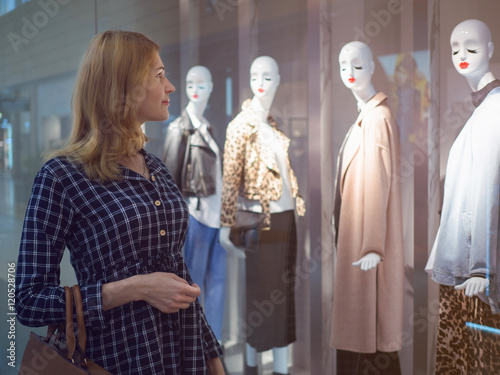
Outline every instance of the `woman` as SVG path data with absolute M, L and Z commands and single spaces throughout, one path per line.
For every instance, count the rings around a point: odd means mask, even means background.
M 165 121 L 168 117 L 169 96 L 175 89 L 164 75 L 165 69 L 159 55 L 159 46 L 141 34 L 121 31 L 107 31 L 96 36 L 90 44 L 81 66 L 72 100 L 74 116 L 73 133 L 66 147 L 54 153 L 36 176 L 26 214 L 21 241 L 16 282 L 16 310 L 20 323 L 31 326 L 41 326 L 65 321 L 64 291 L 59 285 L 60 263 L 65 247 L 71 252 L 71 259 L 82 293 L 88 337 L 86 354 L 113 374 L 206 374 L 223 374 L 220 356 L 222 351 L 214 336 L 196 299 L 201 290 L 192 281 L 181 255 L 190 213 L 165 164 L 142 148 L 146 138 L 140 127 L 145 121 Z

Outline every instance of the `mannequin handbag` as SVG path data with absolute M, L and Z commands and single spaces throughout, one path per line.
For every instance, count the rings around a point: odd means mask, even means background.
M 237 210 L 235 223 L 232 227 L 230 233 L 230 241 L 237 247 L 242 248 L 250 252 L 256 252 L 258 249 L 258 243 L 261 231 L 264 225 L 265 215 L 264 213 L 259 213 L 251 211 L 241 210 Z
M 75 285 L 71 289 L 67 286 L 64 287 L 65 292 L 66 312 L 66 323 L 48 325 L 47 336 L 43 337 L 31 332 L 21 363 L 19 374 L 58 375 L 78 375 L 82 374 L 103 375 L 110 375 L 112 374 L 91 360 L 87 358 L 85 354 L 86 338 L 86 332 L 85 328 L 81 294 L 79 287 Z M 76 338 L 75 334 L 73 322 L 73 298 L 76 306 L 77 325 L 78 329 Z

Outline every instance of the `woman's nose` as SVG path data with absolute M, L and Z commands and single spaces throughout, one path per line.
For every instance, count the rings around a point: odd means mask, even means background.
M 166 79 L 165 92 L 170 93 L 174 92 L 175 91 L 175 87 L 172 85 L 168 79 Z

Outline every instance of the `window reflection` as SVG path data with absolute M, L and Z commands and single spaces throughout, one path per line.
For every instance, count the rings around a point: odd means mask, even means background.
M 8 13 L 12 11 L 17 7 L 21 5 L 30 1 L 32 0 L 0 0 L 0 16 L 1 16 Z

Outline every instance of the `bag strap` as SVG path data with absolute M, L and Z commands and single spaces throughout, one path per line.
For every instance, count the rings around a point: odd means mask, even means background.
M 73 296 L 75 303 L 76 309 L 77 323 L 78 329 L 77 333 L 78 339 L 78 344 L 84 354 L 85 352 L 87 335 L 86 334 L 84 319 L 83 306 L 80 288 L 77 284 L 72 287 Z
M 59 332 L 65 332 L 68 355 L 68 359 L 73 361 L 73 357 L 76 349 L 76 338 L 74 330 L 73 309 L 73 300 L 75 301 L 77 317 L 78 335 L 78 344 L 84 354 L 85 353 L 86 341 L 86 332 L 84 322 L 83 307 L 80 289 L 78 285 L 74 285 L 71 289 L 67 286 L 64 287 L 65 293 L 65 316 L 66 320 L 65 324 L 49 324 L 47 331 L 47 335 L 44 341 L 48 342 L 51 336 L 55 334 L 56 330 Z
M 65 291 L 66 307 L 66 327 L 65 325 L 67 347 L 68 351 L 68 359 L 72 360 L 75 351 L 76 343 L 76 339 L 74 330 L 73 325 L 73 296 L 71 290 L 68 286 L 63 287 Z

